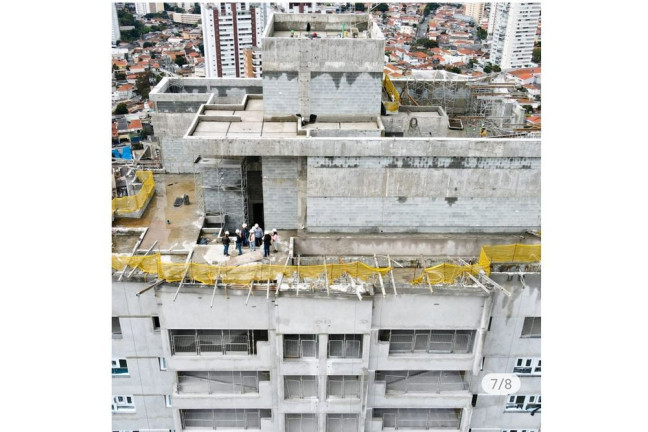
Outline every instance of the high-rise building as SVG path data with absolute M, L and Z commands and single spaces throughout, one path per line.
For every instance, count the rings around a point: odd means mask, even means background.
M 494 23 L 492 42 L 490 54 L 490 62 L 504 69 L 519 68 L 530 66 L 535 37 L 541 10 L 540 3 L 497 3 L 497 8 Z
M 137 15 L 145 15 L 151 13 L 159 13 L 164 11 L 164 3 L 135 3 L 135 11 Z
M 251 47 L 249 48 L 244 48 L 244 78 L 262 78 L 262 50 L 257 47 Z
M 478 26 L 483 16 L 484 11 L 485 3 L 465 3 L 465 10 L 464 14 L 473 18 L 475 25 Z
M 278 3 L 283 7 L 285 13 L 315 13 L 318 9 L 316 2 L 282 2 Z
M 205 61 L 206 77 L 244 77 L 244 60 L 243 49 L 255 46 L 260 46 L 262 33 L 267 19 L 267 5 L 252 6 L 248 3 L 228 3 L 221 2 L 204 4 L 201 7 L 203 35 L 203 42 L 205 53 Z
M 493 32 L 496 14 L 497 4 L 497 2 L 491 2 L 489 5 L 488 27 L 487 32 L 488 30 L 488 36 L 492 38 L 492 34 Z
M 456 135 L 443 108 L 423 105 L 389 115 L 381 114 L 385 38 L 369 16 L 338 14 L 274 14 L 263 37 L 263 79 L 165 78 L 150 92 L 163 167 L 154 174 L 140 171 L 129 184 L 130 169 L 122 166 L 121 188 L 138 197 L 114 202 L 113 247 L 113 430 L 243 430 L 259 432 L 373 432 L 399 430 L 488 431 L 539 431 L 541 420 L 541 388 L 540 139 L 516 136 L 507 138 Z M 279 231 L 278 252 L 224 250 L 221 238 L 226 230 L 232 234 L 245 223 Z M 517 374 L 522 384 L 517 394 L 490 395 L 482 388 L 482 379 L 489 373 Z M 457 103 L 467 116 L 472 103 Z M 388 94 L 399 94 L 385 83 Z
M 112 17 L 111 36 L 111 40 L 114 45 L 118 39 L 119 41 L 121 37 L 119 27 L 118 16 L 115 3 L 112 3 Z

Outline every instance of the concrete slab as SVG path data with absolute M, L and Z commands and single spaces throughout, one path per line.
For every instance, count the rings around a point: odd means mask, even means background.
M 263 137 L 270 138 L 280 138 L 293 137 L 297 137 L 297 133 L 295 132 L 282 132 L 272 133 L 264 132 L 260 135 Z
M 229 128 L 228 132 L 230 133 L 255 132 L 260 133 L 262 130 L 263 122 L 259 121 L 260 122 L 232 122 Z
M 203 132 L 195 132 L 190 136 L 197 137 L 205 137 L 214 138 L 225 137 L 227 134 L 227 132 L 214 132 L 207 131 Z
M 245 108 L 246 111 L 263 111 L 263 100 L 259 99 L 251 99 L 253 100 L 248 100 L 248 101 Z
M 193 174 L 155 174 L 154 179 L 156 184 L 155 193 L 147 209 L 140 219 L 116 219 L 112 226 L 125 228 L 144 227 L 149 228 L 138 250 L 145 251 L 157 240 L 156 252 L 159 249 L 163 251 L 172 249 L 175 251 L 190 250 L 196 243 L 202 227 L 200 213 L 196 201 L 194 189 L 195 188 Z M 175 199 L 185 194 L 189 195 L 190 204 L 177 207 L 173 206 Z
M 228 133 L 227 133 L 226 137 L 231 138 L 259 138 L 262 134 L 258 132 L 244 132 L 234 133 L 230 132 Z
M 297 127 L 297 122 L 264 122 L 262 132 L 265 133 L 292 132 L 296 133 Z
M 197 126 L 194 132 L 227 132 L 230 126 L 230 122 L 205 121 L 204 121 L 200 121 Z
M 223 115 L 221 116 L 227 115 L 231 115 L 235 113 L 233 110 L 217 110 L 209 109 L 204 111 L 204 115 Z
M 263 111 L 234 111 L 234 115 L 236 115 L 240 116 L 242 122 L 259 122 L 263 121 Z
M 320 122 L 313 124 L 309 124 L 304 127 L 304 129 L 317 130 L 321 130 L 340 129 L 340 123 L 335 122 L 329 123 L 321 122 Z
M 348 123 L 340 123 L 340 129 L 347 130 L 375 130 L 379 129 L 377 124 L 374 122 L 352 122 Z

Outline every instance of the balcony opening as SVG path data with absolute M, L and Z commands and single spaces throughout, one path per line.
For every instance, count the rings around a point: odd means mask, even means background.
M 358 414 L 327 414 L 326 421 L 326 432 L 353 432 L 358 430 Z
M 470 387 L 471 375 L 469 372 L 459 371 L 431 371 L 410 370 L 406 371 L 376 371 L 375 380 L 378 382 L 385 382 L 385 393 L 393 395 L 415 393 L 432 393 L 436 394 L 444 392 L 459 392 L 468 391 Z
M 383 425 L 382 430 L 393 429 L 407 429 L 411 430 L 428 429 L 459 429 L 461 421 L 462 409 L 383 409 L 375 408 L 373 411 L 373 420 L 382 419 Z
M 185 410 L 179 410 L 182 427 L 184 429 L 261 429 L 261 419 L 266 418 L 271 418 L 271 409 L 187 409 Z
M 451 353 L 471 353 L 473 347 L 475 330 L 388 330 L 378 336 L 380 340 L 389 342 L 389 354 L 430 353 L 448 354 Z
M 153 329 L 155 331 L 160 331 L 160 320 L 158 316 L 154 316 L 152 317 Z
M 327 376 L 327 398 L 341 398 L 360 399 L 360 376 L 356 375 L 343 375 L 339 376 Z
M 523 327 L 521 335 L 522 338 L 541 338 L 541 317 L 526 317 L 524 321 Z
M 283 336 L 284 359 L 315 358 L 318 356 L 318 336 L 314 334 L 288 334 Z
M 122 332 L 120 324 L 119 317 L 112 317 L 112 338 L 115 339 L 121 339 L 122 337 Z
M 317 424 L 317 418 L 315 414 L 285 414 L 285 432 L 317 432 L 318 429 Z
M 169 330 L 170 343 L 172 355 L 184 354 L 205 355 L 257 355 L 257 342 L 268 342 L 268 334 L 267 330 Z
M 129 375 L 127 361 L 125 358 L 120 358 L 118 359 L 113 359 L 112 362 L 112 375 L 114 376 L 118 376 L 120 375 L 125 376 Z
M 284 376 L 284 399 L 297 399 L 316 398 L 318 397 L 317 388 L 317 376 L 297 375 L 299 376 Z
M 330 334 L 328 342 L 328 358 L 362 358 L 362 334 Z
M 259 381 L 269 381 L 269 371 L 177 371 L 178 393 L 219 394 L 250 394 L 259 393 Z

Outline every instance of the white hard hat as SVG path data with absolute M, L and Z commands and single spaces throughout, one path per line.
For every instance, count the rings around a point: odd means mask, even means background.
M 246 228 L 247 226 L 246 222 L 245 224 L 244 222 L 242 225 L 243 228 Z
M 258 227 L 258 223 L 254 225 L 254 227 Z
M 240 233 L 240 230 L 238 229 L 237 228 L 235 232 L 237 233 Z
M 274 229 L 271 231 L 276 232 L 277 232 L 277 229 Z
M 268 232 L 266 229 L 265 234 L 269 234 L 269 230 Z
M 229 231 L 225 231 L 225 235 L 229 235 Z

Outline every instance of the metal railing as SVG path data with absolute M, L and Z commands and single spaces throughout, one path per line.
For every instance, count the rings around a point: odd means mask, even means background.
M 461 409 L 374 409 L 374 418 L 381 418 L 383 422 L 383 430 L 388 429 L 424 429 L 459 429 L 461 420 Z
M 328 348 L 328 358 L 362 358 L 362 335 L 329 335 Z
M 433 393 L 438 394 L 444 392 L 470 391 L 471 374 L 460 371 L 376 371 L 376 381 L 382 381 L 386 383 L 385 392 L 391 394 L 426 393 Z
M 318 346 L 317 335 L 284 335 L 283 338 L 284 358 L 316 358 L 318 355 Z
M 284 376 L 284 398 L 289 399 L 316 398 L 318 397 L 317 388 L 317 376 Z
M 391 330 L 389 337 L 389 354 L 414 353 L 470 353 L 472 349 L 475 331 L 470 330 Z
M 285 432 L 317 432 L 318 428 L 316 414 L 285 414 Z
M 256 342 L 260 339 L 255 340 L 255 331 L 247 330 L 169 330 L 170 343 L 172 355 L 181 354 L 212 355 L 210 354 L 233 355 L 252 355 L 256 354 Z M 265 338 L 260 340 L 267 341 L 267 332 Z
M 360 376 L 348 376 L 329 376 L 327 380 L 327 397 L 342 398 L 349 398 L 360 399 Z
M 271 411 L 264 409 L 191 409 L 187 410 L 180 410 L 182 429 L 260 429 L 261 418 L 271 418 Z
M 357 431 L 358 427 L 358 414 L 328 414 L 326 420 L 326 432 L 353 432 Z
M 196 371 L 194 372 L 178 372 L 177 391 L 181 394 L 238 394 L 259 393 L 259 381 L 269 381 L 269 372 L 259 371 L 252 371 L 248 372 L 238 371 Z

